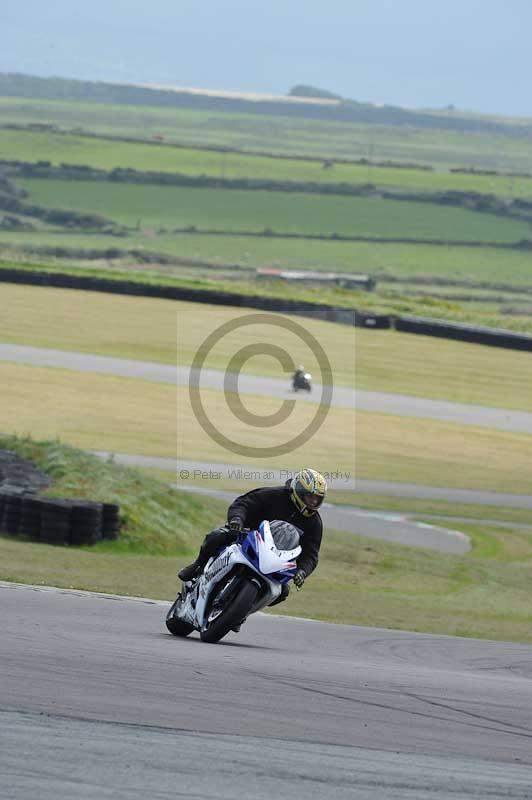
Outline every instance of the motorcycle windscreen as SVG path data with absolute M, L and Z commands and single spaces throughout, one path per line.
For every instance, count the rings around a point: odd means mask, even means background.
M 295 560 L 301 553 L 300 545 L 292 550 L 284 551 L 278 550 L 276 546 L 270 531 L 269 523 L 265 520 L 260 526 L 259 530 L 255 532 L 255 538 L 260 570 L 263 574 L 269 574 L 286 570 L 290 570 L 297 567 Z

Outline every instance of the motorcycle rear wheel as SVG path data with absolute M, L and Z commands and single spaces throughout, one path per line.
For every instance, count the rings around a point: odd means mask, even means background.
M 166 622 L 166 626 L 170 633 L 176 636 L 186 637 L 188 635 L 194 630 L 193 626 L 185 622 L 174 616 L 175 609 L 182 602 L 181 594 L 179 594 L 167 614 L 165 622 Z
M 209 625 L 206 629 L 200 632 L 200 637 L 203 642 L 214 643 L 218 642 L 234 627 L 242 622 L 252 608 L 258 594 L 259 588 L 255 582 L 245 579 L 231 602 Z

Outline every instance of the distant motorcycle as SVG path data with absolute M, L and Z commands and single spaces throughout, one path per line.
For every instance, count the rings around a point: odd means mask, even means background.
M 202 574 L 197 579 L 183 584 L 182 589 L 166 616 L 166 627 L 173 635 L 185 637 L 194 630 L 199 631 L 202 642 L 217 643 L 232 630 L 238 631 L 241 624 L 249 615 L 269 605 L 280 596 L 283 584 L 287 584 L 293 577 L 297 568 L 296 559 L 301 552 L 298 529 L 286 522 L 274 521 L 263 521 L 257 530 L 244 532 L 236 542 L 208 561 Z
M 301 390 L 311 392 L 312 389 L 311 384 L 312 375 L 309 373 L 296 373 L 292 379 L 292 390 L 296 392 Z

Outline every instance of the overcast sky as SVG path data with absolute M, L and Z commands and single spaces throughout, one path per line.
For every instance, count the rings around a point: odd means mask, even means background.
M 0 71 L 124 82 L 157 82 L 183 86 L 283 94 L 299 82 L 325 88 L 352 99 L 412 107 L 441 107 L 452 104 L 461 109 L 532 117 L 532 0 L 330 0 L 269 0 L 259 3 L 253 0 L 0 0 Z

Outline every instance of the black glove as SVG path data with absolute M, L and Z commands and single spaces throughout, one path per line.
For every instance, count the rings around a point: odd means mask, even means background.
M 241 533 L 243 529 L 242 523 L 240 519 L 236 518 L 229 520 L 229 530 L 236 535 Z
M 293 581 L 297 589 L 301 589 L 304 583 L 307 576 L 305 571 L 302 569 L 298 569 L 293 577 Z

